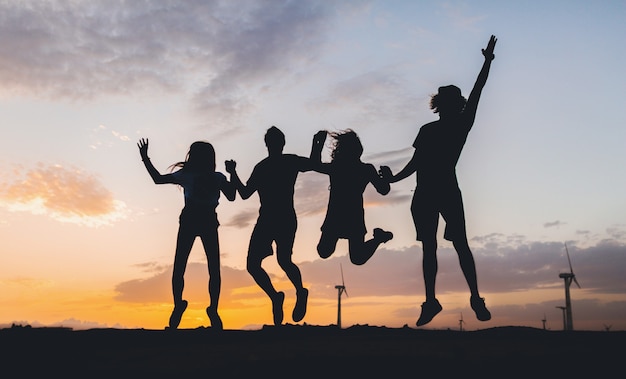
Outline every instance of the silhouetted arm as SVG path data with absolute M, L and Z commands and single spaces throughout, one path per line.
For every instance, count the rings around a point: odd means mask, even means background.
M 230 175 L 230 180 L 235 189 L 239 192 L 240 195 L 244 200 L 249 198 L 256 190 L 256 189 L 250 187 L 243 184 L 237 174 L 236 169 L 236 162 L 232 160 L 226 162 L 226 170 Z
M 316 133 L 313 138 L 310 156 L 311 169 L 317 172 L 324 173 L 328 173 L 325 168 L 325 164 L 321 160 L 321 155 L 327 135 L 326 131 L 323 130 Z
M 389 183 L 394 183 L 403 180 L 417 171 L 417 155 L 415 151 L 410 161 L 406 164 L 404 168 L 399 171 L 396 175 L 393 175 L 389 167 L 387 166 L 381 166 L 380 174 L 383 180 L 387 181 Z
M 389 182 L 380 176 L 373 165 L 369 165 L 371 166 L 370 181 L 373 185 L 379 194 L 383 195 L 387 195 L 390 191 L 390 186 Z
M 230 173 L 230 181 L 226 180 L 223 184 L 221 190 L 222 192 L 229 201 L 234 201 L 236 197 L 236 192 L 237 190 L 235 185 L 233 182 L 233 174 L 228 171 L 230 167 L 234 171 L 236 163 L 232 160 L 225 161 L 226 170 Z
M 140 155 L 148 172 L 153 180 L 155 184 L 160 184 L 173 183 L 173 176 L 170 174 L 162 175 L 154 166 L 148 156 L 148 139 L 141 138 L 137 145 L 139 149 Z
M 492 60 L 495 58 L 494 51 L 495 45 L 497 41 L 496 37 L 492 35 L 486 48 L 481 50 L 484 57 L 484 62 L 473 88 L 470 94 L 463 113 L 467 123 L 468 127 L 472 126 L 474 122 L 478 104 L 482 91 L 486 83 L 488 76 Z

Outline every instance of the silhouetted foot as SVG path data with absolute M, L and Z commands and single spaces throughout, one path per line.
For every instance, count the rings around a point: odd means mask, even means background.
M 382 243 L 386 243 L 387 242 L 393 238 L 393 233 L 388 231 L 386 231 L 380 228 L 375 228 L 373 231 L 373 238 L 378 241 Z
M 302 320 L 305 316 L 307 307 L 308 291 L 306 288 L 302 288 L 302 289 L 296 292 L 297 298 L 295 306 L 293 311 L 292 316 L 294 322 L 298 322 Z
M 273 299 L 272 297 L 272 305 L 273 317 L 274 325 L 277 326 L 281 325 L 283 320 L 283 306 L 285 295 L 283 292 L 278 292 Z
M 491 319 L 491 315 L 485 305 L 484 298 L 476 297 L 472 296 L 470 300 L 471 306 L 475 313 L 478 320 L 483 321 L 487 321 Z
M 173 310 L 169 320 L 169 328 L 172 329 L 177 329 L 182 317 L 182 316 L 188 305 L 188 303 L 186 300 L 182 300 L 182 301 L 176 304 L 175 305 L 174 310 Z
M 421 308 L 422 306 L 421 314 L 416 324 L 417 326 L 421 326 L 426 324 L 430 322 L 442 309 L 442 307 L 437 299 L 433 299 L 435 300 L 430 300 L 422 303 Z
M 206 312 L 211 322 L 211 327 L 217 330 L 223 330 L 223 326 L 222 321 L 218 313 L 217 314 L 217 309 L 214 309 L 210 307 L 206 307 Z

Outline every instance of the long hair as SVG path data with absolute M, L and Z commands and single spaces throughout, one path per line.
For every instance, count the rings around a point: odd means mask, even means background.
M 350 129 L 339 132 L 335 132 L 329 133 L 334 140 L 331 155 L 331 162 L 343 163 L 344 162 L 359 161 L 363 151 L 363 147 L 357 134 L 357 133 Z
M 203 141 L 197 141 L 192 143 L 186 156 L 185 161 L 178 162 L 170 166 L 171 169 L 177 168 L 199 172 L 202 171 L 215 171 L 216 167 L 216 159 L 214 147 L 210 143 Z

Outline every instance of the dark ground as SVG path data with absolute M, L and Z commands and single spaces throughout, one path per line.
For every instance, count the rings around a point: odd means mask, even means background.
M 50 377 L 166 377 L 170 378 L 191 377 L 222 378 L 226 377 L 321 378 L 385 378 L 408 377 L 414 378 L 449 377 L 539 378 L 550 377 L 591 378 L 624 377 L 626 345 L 626 332 L 552 331 L 520 327 L 504 327 L 472 331 L 431 330 L 358 326 L 340 330 L 334 327 L 286 325 L 278 328 L 268 327 L 254 331 L 235 330 L 215 331 L 208 328 L 173 331 L 132 329 L 96 329 L 77 331 L 61 328 L 14 327 L 0 330 L 0 373 L 12 373 L 11 378 Z

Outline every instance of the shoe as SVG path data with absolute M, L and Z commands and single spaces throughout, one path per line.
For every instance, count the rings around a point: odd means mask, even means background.
M 218 330 L 223 330 L 223 326 L 222 321 L 216 309 L 210 308 L 212 307 L 206 307 L 206 312 L 211 322 L 211 328 Z
M 173 310 L 169 320 L 169 328 L 172 329 L 177 329 L 182 317 L 182 316 L 188 305 L 188 302 L 185 300 L 183 300 L 179 303 L 175 304 L 174 310 Z
M 283 320 L 283 306 L 285 295 L 281 290 L 281 292 L 277 292 L 276 296 L 272 300 L 272 305 L 273 317 L 274 325 L 277 326 L 281 325 Z
M 422 303 L 421 308 L 422 306 L 421 314 L 416 324 L 417 326 L 421 326 L 426 324 L 430 322 L 442 309 L 442 307 L 437 299 L 433 299 L 435 300 L 430 300 Z
M 483 321 L 487 321 L 491 319 L 491 315 L 485 305 L 484 298 L 476 297 L 472 296 L 470 300 L 471 306 L 475 313 L 478 320 Z
M 373 231 L 373 235 L 374 239 L 381 242 L 381 243 L 385 243 L 392 239 L 393 237 L 393 233 L 388 231 L 386 231 L 380 228 L 375 228 Z
M 308 294 L 308 289 L 304 288 L 303 287 L 300 291 L 296 291 L 297 298 L 295 306 L 292 313 L 292 318 L 294 322 L 298 322 L 302 320 L 306 314 Z

